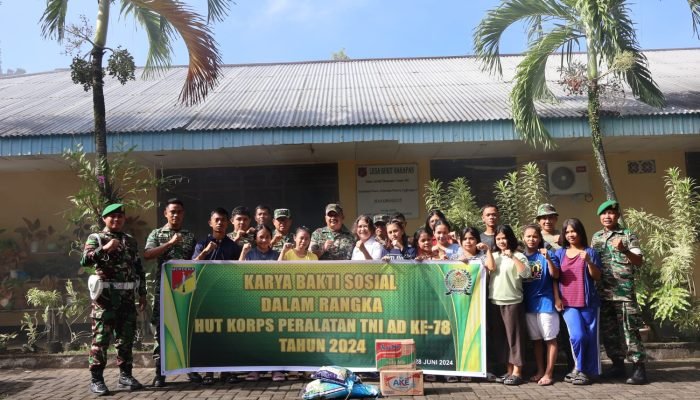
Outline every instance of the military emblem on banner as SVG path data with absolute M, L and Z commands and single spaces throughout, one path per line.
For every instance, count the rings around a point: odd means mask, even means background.
M 195 289 L 196 285 L 196 272 L 194 267 L 175 267 L 172 269 L 171 282 L 171 287 L 173 292 L 181 294 L 187 294 L 191 292 Z
M 447 291 L 445 295 L 450 295 L 454 293 L 469 295 L 472 295 L 473 285 L 473 279 L 471 275 L 468 271 L 461 269 L 454 269 L 449 271 L 445 277 L 444 283 Z
M 363 178 L 367 176 L 367 172 L 368 172 L 366 167 L 359 167 L 357 171 L 358 171 L 358 176 Z

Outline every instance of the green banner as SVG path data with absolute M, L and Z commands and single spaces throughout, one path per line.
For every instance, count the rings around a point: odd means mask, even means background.
M 417 368 L 431 374 L 475 376 L 485 376 L 485 275 L 479 262 L 356 262 L 243 262 L 215 261 L 203 262 L 173 261 L 165 264 L 162 270 L 161 301 L 161 354 L 165 375 L 189 372 L 292 370 L 314 370 L 323 365 L 340 365 L 360 372 L 375 370 L 375 339 L 415 339 Z

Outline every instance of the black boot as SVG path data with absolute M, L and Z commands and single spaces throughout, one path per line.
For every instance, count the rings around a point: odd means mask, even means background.
M 626 378 L 626 373 L 625 368 L 624 359 L 613 359 L 613 364 L 611 368 L 601 374 L 601 378 L 606 380 L 617 379 L 622 379 Z
M 202 383 L 203 378 L 202 377 L 199 373 L 195 372 L 191 372 L 193 373 L 187 373 L 187 375 L 189 382 L 194 383 Z
M 631 377 L 626 380 L 626 384 L 637 385 L 648 384 L 648 381 L 645 368 L 645 364 L 642 362 L 638 362 L 633 364 L 633 372 Z
M 165 376 L 158 374 L 156 374 L 153 380 L 152 386 L 158 388 L 164 387 L 165 385 Z
M 103 375 L 103 370 L 91 370 L 91 376 L 90 391 L 95 394 L 99 396 L 107 395 L 109 394 L 109 390 L 104 382 Z
M 120 367 L 120 373 L 118 381 L 118 386 L 120 389 L 137 390 L 142 389 L 143 385 L 137 380 L 132 375 L 132 370 L 131 366 L 125 367 Z
M 152 386 L 157 388 L 164 387 L 165 385 L 165 376 L 161 374 L 161 371 L 159 359 L 157 360 L 156 361 L 155 376 L 153 380 Z

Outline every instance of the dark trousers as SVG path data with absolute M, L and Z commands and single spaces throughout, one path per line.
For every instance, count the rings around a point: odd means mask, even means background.
M 490 302 L 489 317 L 490 324 L 489 337 L 493 339 L 487 341 L 488 349 L 493 356 L 492 361 L 500 363 L 507 363 L 519 366 L 524 365 L 524 342 L 526 326 L 524 318 L 525 315 L 522 303 L 507 305 L 496 305 Z

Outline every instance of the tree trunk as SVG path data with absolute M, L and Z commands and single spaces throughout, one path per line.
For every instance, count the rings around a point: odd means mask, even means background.
M 92 51 L 93 99 L 94 133 L 95 152 L 96 156 L 95 165 L 95 173 L 100 186 L 103 202 L 106 204 L 112 201 L 109 165 L 107 158 L 107 151 L 106 136 L 107 132 L 106 123 L 106 116 L 103 86 L 104 85 L 102 63 L 104 53 L 103 49 L 95 46 Z
M 96 179 L 98 180 L 104 205 L 114 202 L 111 185 L 111 177 L 109 165 L 107 157 L 107 139 L 106 114 L 104 96 L 104 84 L 102 63 L 105 50 L 107 33 L 109 18 L 110 0 L 99 0 L 95 34 L 94 45 L 91 53 L 93 86 L 92 84 L 93 98 L 94 133 L 95 151 L 96 156 L 95 165 L 95 169 Z M 97 221 L 101 220 L 98 213 Z
M 606 196 L 607 200 L 613 200 L 617 201 L 616 196 L 608 168 L 603 145 L 602 134 L 600 127 L 600 91 L 598 81 L 599 77 L 596 47 L 593 42 L 592 38 L 587 37 L 587 72 L 589 85 L 588 90 L 588 119 L 591 132 L 592 145 L 596 163 Z
M 589 87 L 588 94 L 588 118 L 591 131 L 591 135 L 593 151 L 595 157 L 596 163 L 606 196 L 608 200 L 617 200 L 615 192 L 609 172 L 603 144 L 602 133 L 600 127 L 600 106 L 599 89 L 597 81 L 592 81 Z

